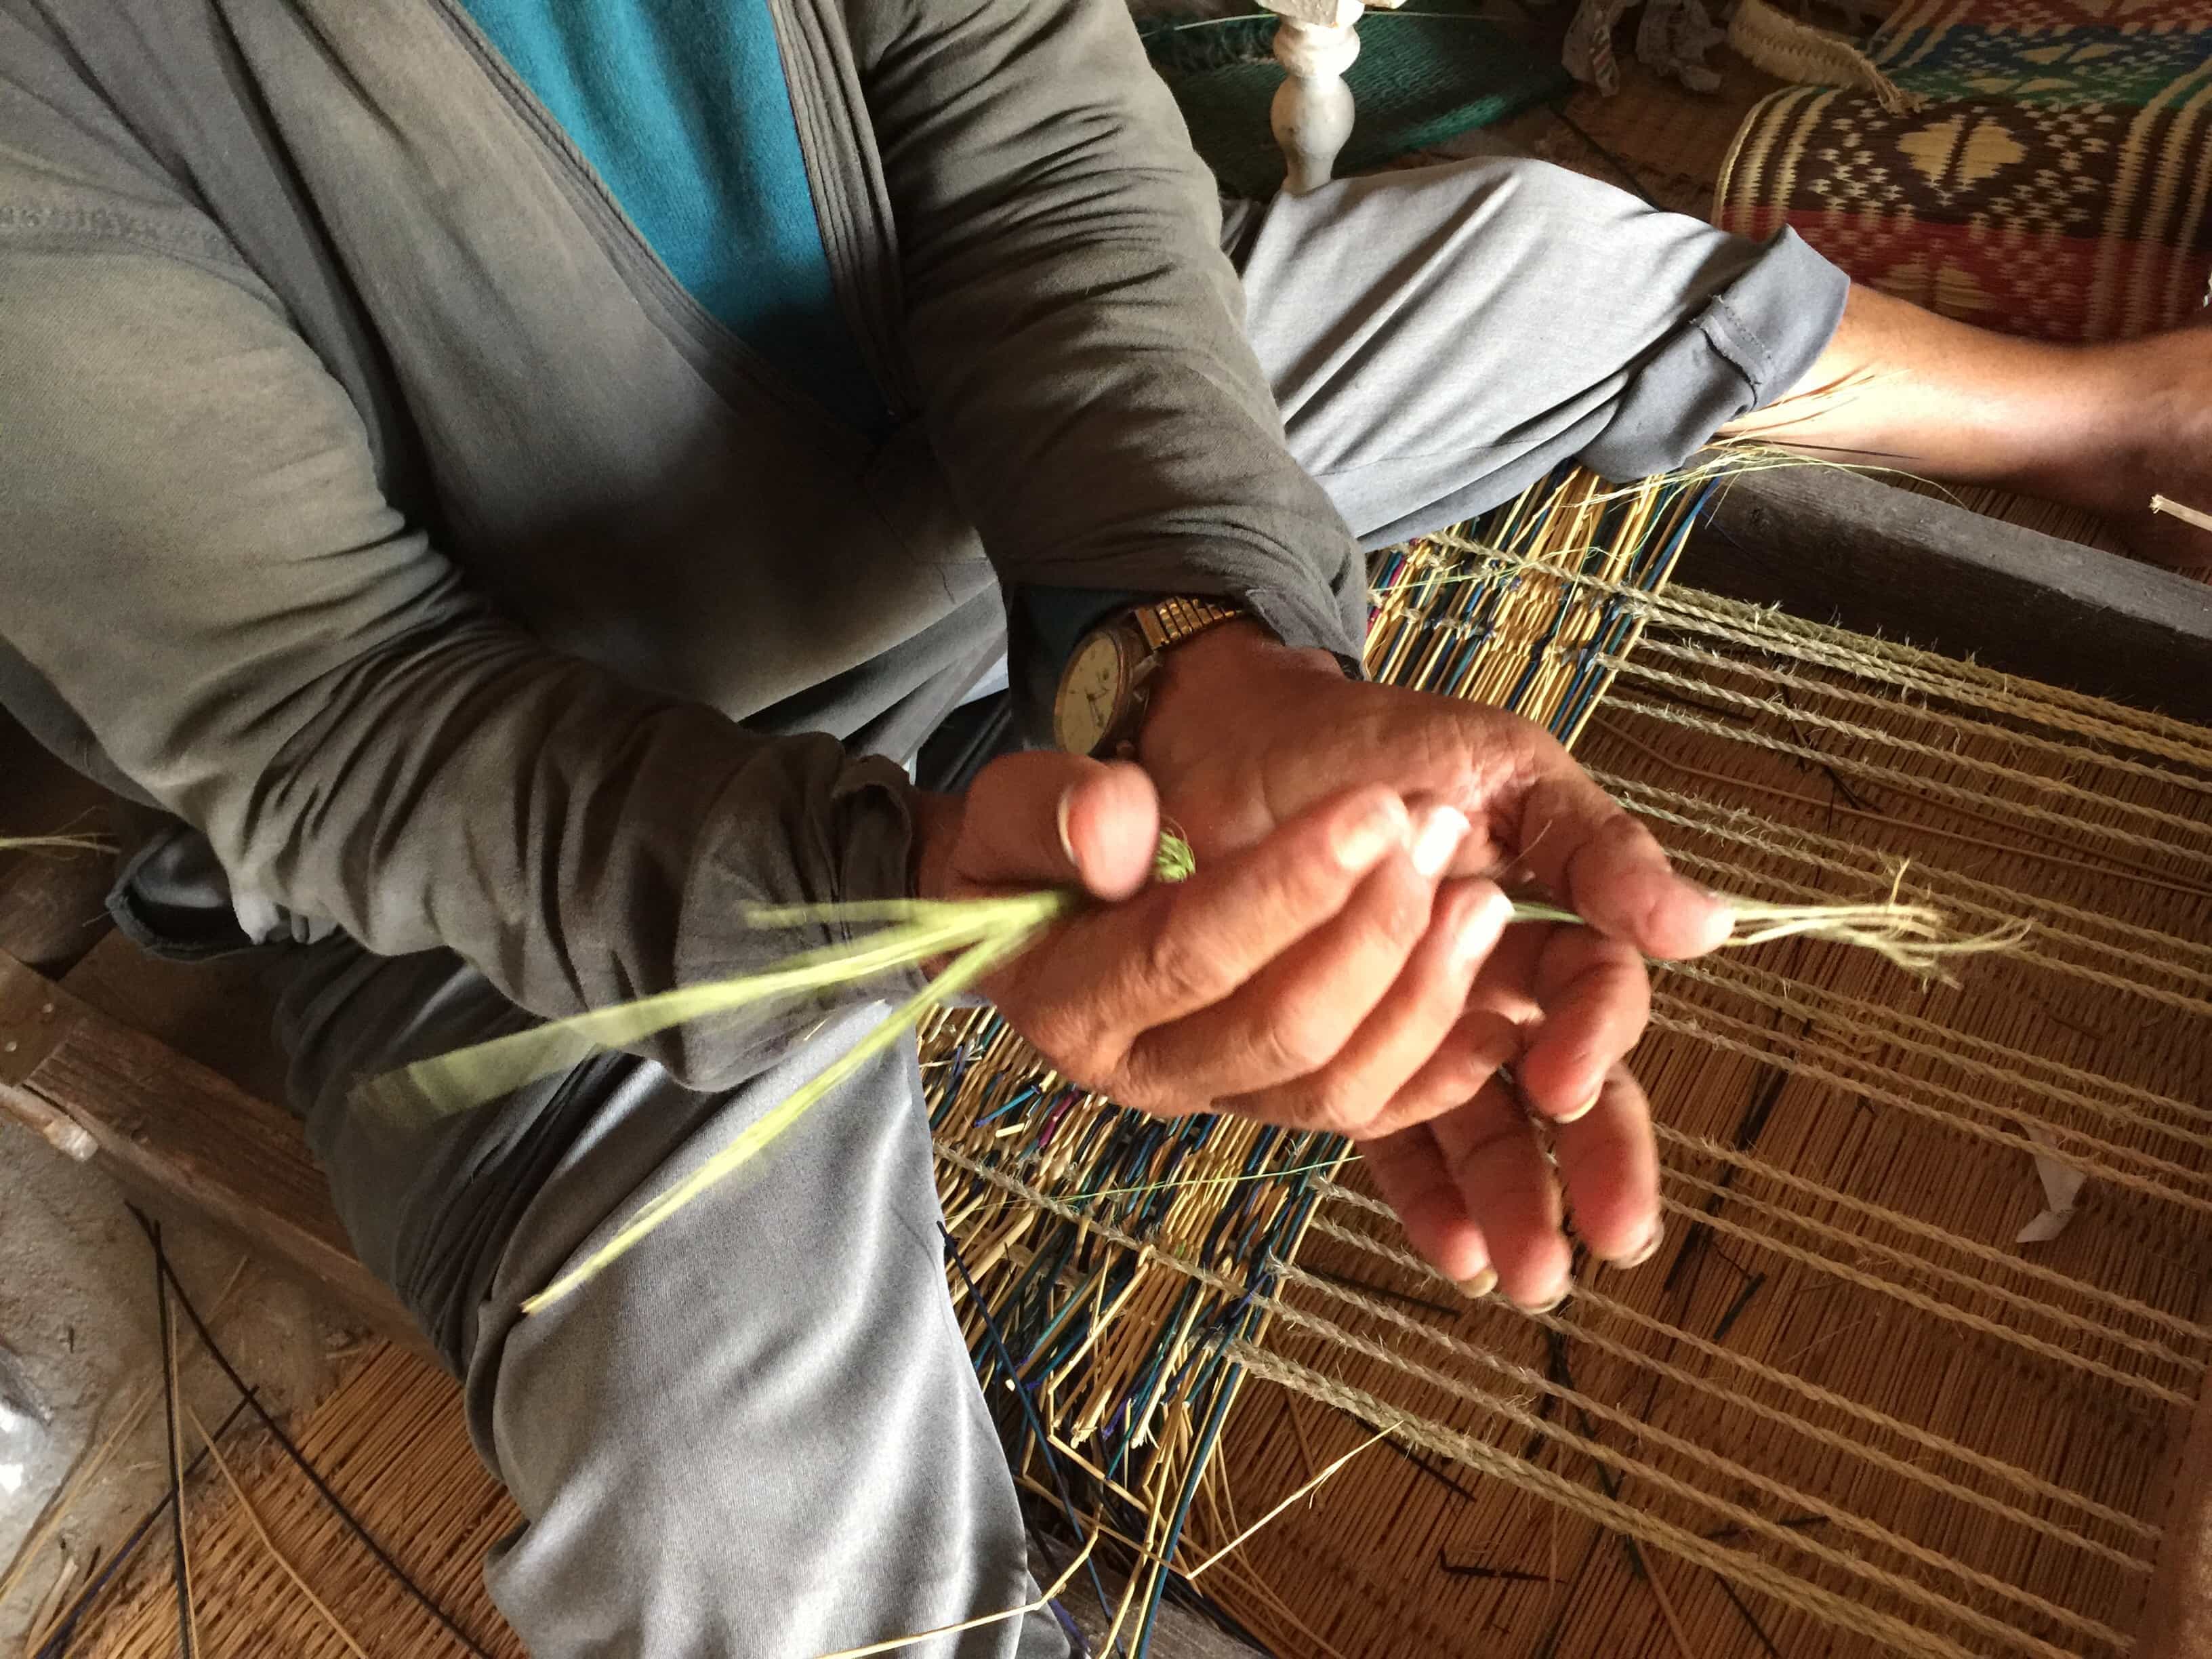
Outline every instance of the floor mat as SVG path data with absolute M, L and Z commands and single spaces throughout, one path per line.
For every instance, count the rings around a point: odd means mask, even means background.
M 468 1650 L 365 1547 L 267 1436 L 240 1425 L 234 1437 L 217 1434 L 228 1475 L 210 1466 L 188 1486 L 189 1537 L 201 1652 L 304 1659 L 348 1659 L 362 1652 L 439 1659 Z M 524 1659 L 522 1646 L 491 1605 L 482 1576 L 485 1553 L 520 1522 L 518 1511 L 471 1448 L 456 1382 L 426 1360 L 394 1346 L 378 1345 L 292 1431 L 300 1450 L 431 1604 L 495 1659 Z M 165 1534 L 161 1547 L 143 1550 L 120 1590 L 94 1607 L 70 1650 L 88 1659 L 166 1659 L 178 1650 L 179 1626 Z M 188 1429 L 188 1456 L 204 1443 Z
M 2212 14 L 2197 0 L 2145 0 L 2118 9 L 2091 0 L 1924 0 L 1902 8 L 1874 43 L 1870 55 L 1921 106 L 1893 113 L 1868 94 L 1796 87 L 1771 96 L 1749 116 L 1720 187 L 1718 222 L 1762 237 L 1787 223 L 1859 280 L 1966 321 L 2046 339 L 2094 340 L 2137 336 L 2199 315 L 2212 261 Z

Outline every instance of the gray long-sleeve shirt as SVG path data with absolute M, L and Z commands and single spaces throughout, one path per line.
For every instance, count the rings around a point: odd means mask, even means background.
M 909 850 L 903 775 L 864 750 L 908 750 L 1000 646 L 1000 583 L 1231 594 L 1290 641 L 1356 653 L 1364 588 L 1342 522 L 1287 454 L 1268 389 L 1245 342 L 1210 184 L 1115 0 L 769 0 L 840 307 L 900 426 L 873 448 L 822 415 L 675 283 L 544 112 L 447 0 L 0 0 L 0 700 L 68 759 L 204 830 L 234 881 L 388 953 L 451 946 L 529 1009 L 554 1015 L 745 967 L 808 940 L 744 931 L 738 907 L 903 891 Z M 746 1058 L 738 1045 L 695 1038 L 661 1052 L 692 1082 L 716 1082 Z

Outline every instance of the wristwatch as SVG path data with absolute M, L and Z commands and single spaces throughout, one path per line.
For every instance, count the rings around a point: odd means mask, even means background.
M 1065 751 L 1104 757 L 1132 750 L 1149 698 L 1152 678 L 1165 650 L 1216 626 L 1246 616 L 1243 610 L 1212 599 L 1176 597 L 1139 605 L 1094 628 L 1080 640 L 1060 675 L 1053 709 L 1054 739 Z

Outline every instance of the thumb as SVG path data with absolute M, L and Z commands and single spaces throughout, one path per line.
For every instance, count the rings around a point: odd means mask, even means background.
M 1159 838 L 1160 816 L 1157 793 L 1149 777 L 1133 763 L 1109 763 L 1048 750 L 1005 756 L 980 772 L 967 792 L 951 871 L 957 885 L 990 889 L 1079 884 L 1095 897 L 1109 901 L 1127 897 L 1143 887 L 1150 878 Z

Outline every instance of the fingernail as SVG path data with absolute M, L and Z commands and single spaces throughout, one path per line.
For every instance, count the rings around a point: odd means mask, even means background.
M 1563 1277 L 1556 1291 L 1547 1298 L 1518 1304 L 1524 1312 L 1534 1315 L 1547 1315 L 1555 1311 L 1570 1299 L 1574 1288 L 1571 1277 Z
M 1715 902 L 1716 908 L 1711 914 L 1705 941 L 1701 947 L 1699 954 L 1716 950 L 1727 942 L 1733 934 L 1736 922 L 1736 914 L 1732 905 L 1722 896 L 1708 894 Z
M 1060 798 L 1055 811 L 1055 819 L 1059 842 L 1071 867 L 1079 866 L 1079 861 L 1072 841 L 1069 821 L 1073 792 L 1072 787 L 1063 792 Z
M 1486 1267 L 1472 1277 L 1457 1282 L 1457 1287 L 1464 1296 L 1472 1300 L 1478 1300 L 1487 1296 L 1495 1290 L 1498 1279 L 1495 1270 Z
M 1610 1266 L 1624 1270 L 1641 1267 L 1652 1259 L 1664 1242 L 1665 1231 L 1663 1218 L 1655 1218 L 1650 1232 L 1644 1243 L 1626 1255 L 1613 1260 Z
M 1462 921 L 1452 946 L 1455 965 L 1463 969 L 1486 955 L 1495 945 L 1512 909 L 1512 901 L 1501 890 L 1493 889 L 1483 903 L 1473 908 Z
M 1352 823 L 1336 830 L 1331 851 L 1343 869 L 1356 873 L 1370 869 L 1395 848 L 1403 843 L 1409 825 L 1404 802 L 1395 794 L 1382 795 Z
M 1593 1092 L 1589 1097 L 1571 1111 L 1559 1115 L 1553 1121 L 1557 1124 L 1571 1124 L 1588 1115 L 1598 1104 L 1602 1094 L 1602 1086 L 1599 1090 Z
M 1435 805 L 1425 810 L 1414 835 L 1409 856 L 1417 872 L 1425 878 L 1435 879 L 1449 866 L 1469 831 L 1469 822 L 1463 813 L 1448 805 Z

